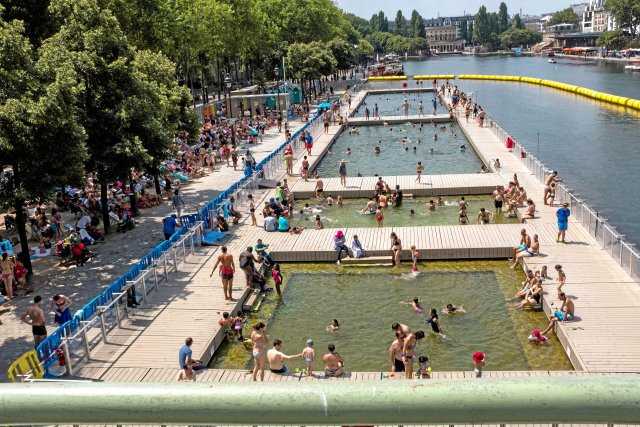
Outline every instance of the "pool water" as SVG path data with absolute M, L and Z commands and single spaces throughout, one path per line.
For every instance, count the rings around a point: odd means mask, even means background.
M 348 176 L 398 175 L 415 175 L 417 162 L 421 161 L 425 168 L 423 174 L 451 174 L 476 173 L 481 170 L 482 163 L 475 151 L 458 126 L 450 123 L 436 124 L 414 124 L 408 123 L 386 127 L 379 125 L 357 127 L 359 134 L 351 135 L 348 130 L 341 133 L 331 147 L 331 153 L 324 156 L 316 168 L 321 177 L 338 177 L 340 160 L 345 158 Z M 376 146 L 380 147 L 380 154 L 375 154 L 374 150 Z M 462 144 L 466 145 L 466 150 L 459 149 Z M 446 126 L 445 132 L 440 130 L 440 126 Z M 409 141 L 402 143 L 405 138 Z M 438 138 L 435 142 L 434 135 Z
M 432 101 L 434 97 L 433 92 L 425 92 L 423 93 L 416 92 L 412 93 L 369 94 L 352 117 L 365 117 L 365 111 L 367 107 L 370 111 L 371 118 L 374 116 L 375 106 L 377 103 L 380 116 L 399 116 L 404 115 L 404 111 L 402 107 L 405 97 L 409 103 L 409 115 L 419 115 L 419 102 L 422 101 L 425 115 L 431 115 L 433 111 Z M 441 114 L 447 113 L 446 107 L 438 105 L 436 113 Z M 430 88 L 431 82 L 428 82 Z
M 296 200 L 296 213 L 292 219 L 291 223 L 296 226 L 315 227 L 315 216 L 320 215 L 325 227 L 329 228 L 342 227 L 377 227 L 375 215 L 366 215 L 359 212 L 366 207 L 368 199 L 343 199 L 343 206 L 339 206 L 334 202 L 333 206 L 319 205 L 317 200 Z M 458 224 L 459 204 L 458 206 L 459 197 L 443 197 L 444 206 L 437 206 L 435 211 L 431 212 L 427 208 L 429 201 L 438 199 L 434 198 L 404 198 L 401 208 L 390 207 L 383 210 L 384 220 L 383 225 L 387 227 L 418 226 L 453 225 Z M 492 196 L 464 196 L 469 206 L 467 213 L 470 224 L 475 224 L 479 210 L 483 207 L 492 212 L 494 211 Z M 495 214 L 491 223 L 503 224 L 508 223 L 518 223 L 518 218 Z M 303 208 L 306 203 L 312 208 L 312 212 L 300 214 L 299 210 Z M 409 215 L 413 208 L 415 216 Z
M 522 279 L 522 273 L 508 268 L 505 261 L 459 262 L 421 262 L 419 275 L 411 276 L 409 263 L 398 271 L 388 267 L 340 267 L 333 265 L 283 265 L 284 287 L 282 300 L 272 293 L 262 303 L 259 311 L 251 315 L 249 325 L 261 320 L 268 324 L 267 334 L 270 342 L 277 338 L 283 340 L 283 353 L 300 354 L 308 338 L 314 339 L 317 363 L 315 369 L 322 370 L 321 355 L 325 353 L 328 343 L 335 343 L 337 350 L 345 359 L 348 371 L 389 371 L 388 348 L 395 337 L 390 327 L 393 322 L 407 323 L 413 330 L 424 330 L 427 336 L 417 344 L 416 355 L 427 355 L 434 371 L 473 370 L 472 355 L 477 351 L 485 352 L 488 370 L 566 370 L 572 368 L 559 341 L 552 335 L 547 346 L 535 347 L 526 340 L 533 329 L 544 329 L 548 323 L 543 312 L 516 309 L 513 302 L 504 300 L 513 295 Z M 250 352 L 239 342 L 221 346 L 212 363 L 216 368 L 251 368 Z M 417 296 L 425 309 L 437 308 L 446 337 L 432 334 L 430 325 L 425 322 L 426 313 L 417 313 L 407 304 Z M 467 312 L 450 316 L 440 313 L 447 303 L 463 307 Z M 328 332 L 327 327 L 333 318 L 339 319 L 341 327 L 339 332 Z M 305 365 L 300 358 L 286 363 L 290 369 L 301 368 Z M 247 326 L 244 335 L 249 336 L 251 327 Z

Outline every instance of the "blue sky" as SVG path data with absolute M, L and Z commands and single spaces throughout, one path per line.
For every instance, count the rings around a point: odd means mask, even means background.
M 368 20 L 373 13 L 383 10 L 388 17 L 394 18 L 398 9 L 402 9 L 405 17 L 409 17 L 414 8 L 424 17 L 429 18 L 440 16 L 456 16 L 461 15 L 465 12 L 475 14 L 481 5 L 485 5 L 489 11 L 497 11 L 501 0 L 450 0 L 446 1 L 430 0 L 397 0 L 393 1 L 385 0 L 336 0 L 337 5 L 347 12 L 353 13 Z M 567 7 L 571 4 L 580 3 L 579 0 L 570 1 L 562 0 L 510 0 L 505 2 L 511 15 L 518 13 L 521 7 L 523 14 L 538 14 L 560 10 Z

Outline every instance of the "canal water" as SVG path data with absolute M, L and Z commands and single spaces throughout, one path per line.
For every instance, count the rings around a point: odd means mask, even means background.
M 640 112 L 599 102 L 580 96 L 550 88 L 515 83 L 456 80 L 455 84 L 467 92 L 474 92 L 478 102 L 495 120 L 549 167 L 558 170 L 565 183 L 584 199 L 633 243 L 640 243 L 640 222 L 636 213 L 640 211 L 640 187 L 637 183 L 640 154 Z M 576 59 L 558 59 L 558 64 L 549 64 L 545 57 L 493 57 L 442 56 L 424 61 L 412 61 L 405 63 L 406 75 L 452 73 L 457 74 L 493 74 L 537 77 L 573 84 L 608 93 L 640 99 L 640 73 L 631 73 L 624 70 L 624 64 Z

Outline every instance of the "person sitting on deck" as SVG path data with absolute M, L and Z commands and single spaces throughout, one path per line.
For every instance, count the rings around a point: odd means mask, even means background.
M 282 346 L 282 340 L 276 338 L 273 343 L 273 348 L 267 351 L 267 358 L 269 363 L 269 367 L 272 373 L 284 373 L 288 370 L 284 364 L 284 360 L 290 360 L 302 357 L 302 355 L 300 354 L 292 356 L 287 355 L 281 352 Z
M 328 349 L 329 353 L 323 355 L 323 361 L 325 364 L 325 376 L 332 377 L 338 377 L 343 374 L 344 358 L 340 354 L 335 351 L 335 345 L 332 343 L 328 344 Z
M 192 359 L 192 353 L 191 346 L 194 340 L 189 336 L 185 341 L 185 345 L 183 345 L 179 351 L 179 365 L 181 369 L 185 369 L 185 365 L 186 367 L 189 363 L 195 371 L 203 369 L 207 366 L 202 362 L 200 360 Z
M 351 246 L 352 252 L 354 258 L 361 258 L 364 256 L 364 252 L 361 241 L 359 240 L 357 235 L 354 235 L 353 238 Z
M 560 292 L 559 299 L 563 302 L 559 310 L 555 310 L 549 317 L 550 322 L 546 329 L 540 333 L 544 334 L 543 335 L 551 331 L 558 322 L 562 324 L 567 321 L 572 321 L 575 317 L 574 313 L 575 311 L 575 307 L 573 302 L 564 292 Z
M 533 236 L 533 242 L 530 247 L 526 248 L 523 250 L 518 252 L 513 260 L 513 265 L 512 263 L 511 268 L 515 268 L 522 260 L 522 258 L 527 257 L 531 257 L 539 255 L 540 245 L 537 234 Z

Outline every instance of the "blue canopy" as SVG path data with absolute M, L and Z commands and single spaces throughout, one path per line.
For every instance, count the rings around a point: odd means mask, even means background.
M 324 102 L 320 104 L 316 107 L 321 108 L 329 108 L 333 105 L 332 104 L 327 102 Z

